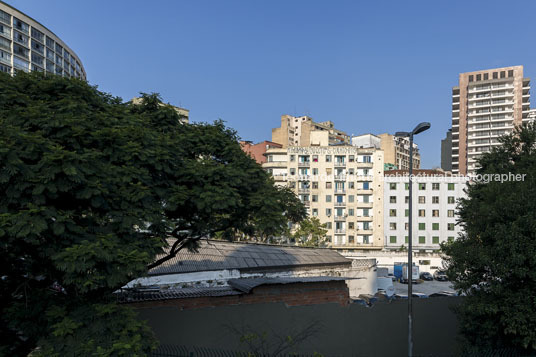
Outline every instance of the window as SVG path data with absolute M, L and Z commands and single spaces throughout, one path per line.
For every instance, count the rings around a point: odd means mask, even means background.
M 432 183 L 432 190 L 439 190 L 440 188 L 440 183 Z
M 37 64 L 41 66 L 44 66 L 44 59 L 43 57 L 38 55 L 38 54 L 32 52 L 31 59 L 34 64 Z
M 454 210 L 448 210 L 447 212 L 447 216 L 450 217 L 454 217 Z
M 318 175 L 319 171 L 318 168 L 312 168 L 312 175 L 316 175 L 314 176 Z
M 314 162 L 318 162 L 318 155 L 313 155 L 312 158 L 313 163 Z
M 390 196 L 390 203 L 392 203 L 392 204 L 396 203 L 396 196 Z
M 389 212 L 389 216 L 392 217 L 396 217 L 396 209 L 390 209 Z
M 432 217 L 439 217 L 439 210 L 432 210 Z
M 419 183 L 419 190 L 425 190 L 426 188 L 426 184 L 424 183 Z
M 449 236 L 447 239 L 449 240 L 447 241 L 453 241 L 454 239 L 454 237 L 453 236 Z
M 454 190 L 455 188 L 455 184 L 453 183 L 448 183 L 448 190 Z
M 332 229 L 332 223 L 330 222 L 326 222 L 325 225 L 326 229 Z
M 332 174 L 332 169 L 331 168 L 327 168 L 326 171 L 326 175 L 328 175 L 328 176 Z
M 369 199 L 370 195 L 365 195 L 361 196 L 363 197 L 363 203 L 369 203 Z
M 326 195 L 326 202 L 332 202 L 331 195 Z
M 408 236 L 405 236 L 405 244 L 408 244 L 409 242 Z
M 449 231 L 454 231 L 454 228 L 455 224 L 453 223 L 448 223 L 447 228 Z
M 354 201 L 354 195 L 348 195 L 348 201 L 349 203 L 353 203 Z
M 426 239 L 425 236 L 419 236 L 419 244 L 424 244 L 426 243 Z
M 332 159 L 331 155 L 327 155 L 325 156 L 326 162 L 331 162 L 332 160 Z
M 405 230 L 408 231 L 409 230 L 409 226 L 407 222 L 405 224 Z
M 454 204 L 455 202 L 455 200 L 454 196 L 449 196 L 448 199 L 448 204 Z
M 476 77 L 476 81 L 481 81 L 481 77 L 482 79 L 481 74 L 477 74 Z
M 408 204 L 409 202 L 409 196 L 405 196 L 405 203 Z
M 484 73 L 483 78 L 485 79 L 483 80 L 488 80 L 489 78 L 489 74 L 488 73 Z
M 7 66 L 0 64 L 0 72 L 4 72 L 9 73 L 11 72 L 11 68 L 8 66 Z
M 366 208 L 364 209 L 363 210 L 363 216 L 365 217 L 369 217 L 369 210 L 370 209 Z
M 326 182 L 326 189 L 331 189 L 332 187 L 332 182 Z
M 433 196 L 432 199 L 432 203 L 435 204 L 439 204 L 439 196 Z
M 397 186 L 397 184 L 395 183 L 390 183 L 389 186 L 390 186 L 390 190 L 396 190 Z
M 363 183 L 363 188 L 364 190 L 368 190 L 369 188 L 369 184 L 371 184 L 367 181 L 366 181 L 364 182 Z
M 318 209 L 314 208 L 312 210 L 312 216 L 318 216 Z
M 432 243 L 435 244 L 439 244 L 439 237 L 437 236 L 433 236 L 432 239 Z
M 390 236 L 390 243 L 392 244 L 396 244 L 397 240 L 397 237 L 395 236 Z
M 354 189 L 355 187 L 354 182 L 350 181 L 352 182 L 348 182 L 348 188 L 350 189 Z
M 493 79 L 498 79 L 498 72 L 493 72 L 492 77 L 493 75 Z
M 15 68 L 20 69 L 25 71 L 29 71 L 29 62 L 21 59 L 17 57 L 13 57 L 13 63 Z
M 370 230 L 370 222 L 363 222 L 363 230 Z M 396 228 L 396 222 L 395 224 L 395 230 Z
M 371 163 L 371 156 L 363 156 L 363 162 L 366 163 Z
M 312 202 L 318 202 L 318 195 L 312 195 Z
M 439 223 L 432 223 L 432 230 L 439 230 Z
M 419 226 L 419 230 L 425 230 L 426 228 L 426 224 L 424 223 L 419 223 L 418 228 Z
M 295 168 L 290 168 L 290 175 L 295 175 L 296 171 Z
M 293 162 L 295 161 L 295 155 L 290 155 L 290 161 Z
M 425 197 L 426 196 L 419 196 L 418 199 L 418 203 L 423 204 L 426 202 Z
M 352 235 L 348 236 L 348 243 L 349 243 L 353 244 L 354 242 L 354 237 L 355 236 Z
M 365 244 L 369 244 L 370 242 L 370 236 L 368 235 L 364 235 L 363 238 L 363 243 Z
M 392 222 L 389 224 L 390 230 L 396 230 L 396 224 L 395 222 Z M 365 222 L 363 223 L 367 223 L 369 222 Z
M 505 78 L 506 76 L 506 72 L 505 71 L 501 71 L 500 74 L 500 78 Z
M 405 190 L 409 190 L 409 183 L 405 183 Z
M 330 208 L 326 208 L 326 216 L 331 216 L 332 210 Z
M 29 25 L 22 21 L 14 17 L 13 20 L 13 26 L 17 29 L 25 33 L 28 33 L 29 29 Z
M 0 21 L 5 23 L 7 24 L 11 24 L 11 15 L 5 12 L 0 10 Z
M 312 182 L 312 188 L 314 189 L 318 189 L 318 182 Z
M 349 209 L 348 210 L 348 215 L 350 216 L 354 216 L 354 210 L 355 209 L 351 208 Z
M 423 209 L 419 209 L 418 212 L 418 216 L 421 217 L 425 217 L 425 210 Z
M 44 42 L 44 34 L 36 29 L 32 27 L 31 32 L 31 34 L 32 38 L 36 39 L 42 43 Z
M 330 243 L 332 242 L 332 238 L 331 235 L 326 235 L 326 241 Z
M 348 229 L 354 229 L 354 222 L 348 222 Z
M 355 160 L 355 159 L 354 155 L 349 155 L 349 162 L 354 162 Z
M 514 71 L 513 70 L 509 70 L 508 73 L 508 77 L 513 77 L 514 75 Z
M 405 217 L 408 217 L 409 215 L 409 209 L 405 209 Z
M 469 82 L 473 82 L 474 78 L 474 76 L 473 75 L 469 75 L 469 79 L 468 80 Z

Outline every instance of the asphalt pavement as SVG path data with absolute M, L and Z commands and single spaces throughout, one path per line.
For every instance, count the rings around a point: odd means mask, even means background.
M 435 280 L 431 281 L 424 281 L 421 283 L 413 283 L 413 293 L 422 293 L 428 295 L 435 293 L 444 291 L 455 292 L 452 287 L 452 283 L 448 281 L 438 281 Z M 393 282 L 395 290 L 395 294 L 406 295 L 408 290 L 408 285 L 398 282 Z

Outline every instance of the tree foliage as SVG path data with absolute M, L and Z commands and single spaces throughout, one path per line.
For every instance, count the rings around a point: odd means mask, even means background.
M 144 355 L 156 344 L 151 332 L 126 306 L 115 304 L 112 293 L 131 280 L 146 274 L 148 268 L 163 262 L 167 257 L 155 262 L 155 257 L 165 251 L 171 256 L 184 247 L 195 247 L 197 240 L 218 232 L 242 231 L 248 234 L 275 234 L 291 221 L 298 222 L 306 215 L 303 205 L 285 190 L 275 188 L 269 175 L 241 150 L 236 133 L 219 121 L 212 124 L 182 124 L 176 111 L 170 105 L 163 105 L 157 95 L 143 95 L 142 104 L 123 103 L 120 99 L 101 92 L 81 80 L 21 73 L 13 77 L 0 73 L 0 191 L 0 251 L 3 263 L 0 285 L 0 310 L 1 354 L 24 355 L 33 350 L 46 355 Z M 173 242 L 170 250 L 167 237 Z
M 500 138 L 502 146 L 482 156 L 479 162 L 481 167 L 476 174 L 483 175 L 481 181 L 470 184 L 467 189 L 467 198 L 460 201 L 458 206 L 461 224 L 465 231 L 458 239 L 443 245 L 443 251 L 447 256 L 448 274 L 456 289 L 467 295 L 460 311 L 461 327 L 468 344 L 478 348 L 483 346 L 497 348 L 509 347 L 536 350 L 536 262 L 536 126 L 532 124 L 517 128 L 513 134 Z M 525 175 L 523 181 L 497 181 L 498 175 Z
M 325 246 L 327 229 L 326 229 L 324 224 L 322 224 L 318 218 L 314 217 L 309 217 L 299 223 L 298 227 L 292 235 L 292 236 L 299 245 L 309 247 L 321 247 Z

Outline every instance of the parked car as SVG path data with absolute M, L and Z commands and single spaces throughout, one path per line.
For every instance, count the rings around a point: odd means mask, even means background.
M 428 281 L 432 281 L 434 279 L 432 275 L 428 272 L 422 272 L 420 275 L 420 279 Z
M 445 271 L 441 270 L 436 270 L 433 275 L 434 279 L 440 281 L 448 281 L 448 278 Z

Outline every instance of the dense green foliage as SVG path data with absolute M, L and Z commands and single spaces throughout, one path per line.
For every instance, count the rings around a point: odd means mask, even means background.
M 299 223 L 298 228 L 293 232 L 292 236 L 298 244 L 302 246 L 313 247 L 324 247 L 326 244 L 326 236 L 327 230 L 317 217 L 311 217 L 306 219 Z
M 496 348 L 511 347 L 536 351 L 536 295 L 536 126 L 532 124 L 517 129 L 512 135 L 501 138 L 502 146 L 482 156 L 479 162 L 481 167 L 478 171 L 479 175 L 514 174 L 524 175 L 524 181 L 496 181 L 497 177 L 483 176 L 484 181 L 472 183 L 467 189 L 468 197 L 459 202 L 460 223 L 466 232 L 458 239 L 443 246 L 443 251 L 448 257 L 448 274 L 456 289 L 468 295 L 459 313 L 462 332 L 471 348 Z M 495 180 L 486 183 L 490 177 Z
M 216 233 L 277 234 L 285 230 L 289 221 L 298 222 L 305 216 L 304 206 L 289 191 L 275 188 L 269 175 L 241 150 L 236 133 L 219 122 L 212 124 L 182 124 L 176 111 L 168 105 L 162 105 L 157 95 L 145 95 L 142 104 L 122 103 L 120 99 L 103 93 L 80 80 L 21 73 L 13 77 L 0 73 L 0 246 L 2 269 L 0 284 L 0 355 L 24 355 L 33 350 L 44 355 L 144 355 L 156 345 L 151 332 L 126 305 L 116 305 L 112 293 L 131 280 L 146 274 L 148 268 L 165 260 L 155 262 L 155 257 L 166 249 L 172 255 L 184 247 L 194 247 L 198 240 Z

